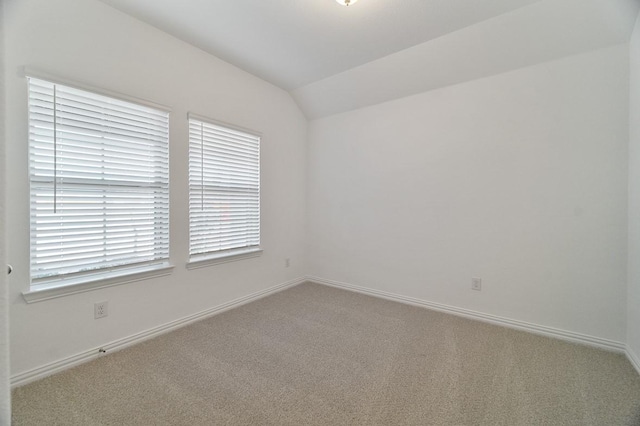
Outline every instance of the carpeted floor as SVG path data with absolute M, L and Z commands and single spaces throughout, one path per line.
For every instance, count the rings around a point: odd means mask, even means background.
M 625 356 L 314 284 L 307 283 L 211 318 L 15 390 L 13 394 L 13 425 L 441 425 L 640 425 L 640 378 Z

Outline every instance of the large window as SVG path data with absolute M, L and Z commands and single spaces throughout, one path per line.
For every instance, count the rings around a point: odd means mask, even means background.
M 217 258 L 259 251 L 260 240 L 260 136 L 189 116 L 189 195 L 190 255 L 191 261 L 213 257 Z
M 31 230 L 31 272 L 32 288 L 62 285 L 148 269 L 164 264 L 169 259 L 169 223 L 168 112 L 137 104 L 29 77 L 29 111 Z

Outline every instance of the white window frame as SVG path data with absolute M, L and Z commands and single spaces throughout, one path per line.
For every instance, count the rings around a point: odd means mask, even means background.
M 30 226 L 31 240 L 30 268 L 31 276 L 29 290 L 23 293 L 24 298 L 29 303 L 109 286 L 117 285 L 170 274 L 173 267 L 169 262 L 169 155 L 168 130 L 170 109 L 153 103 L 67 81 L 36 72 L 25 72 L 28 82 L 28 97 L 32 97 L 31 81 L 39 82 L 67 90 L 84 92 L 89 98 L 95 97 L 98 104 L 100 100 L 112 101 L 120 105 L 127 105 L 144 110 L 153 110 L 166 118 L 166 137 L 160 136 L 157 142 L 163 144 L 159 149 L 165 153 L 160 155 L 161 159 L 153 166 L 162 168 L 161 176 L 166 177 L 165 183 L 130 184 L 128 188 L 151 186 L 158 191 L 158 196 L 153 195 L 154 205 L 162 198 L 160 210 L 153 208 L 154 225 L 160 226 L 160 231 L 154 230 L 153 243 L 153 259 L 148 258 L 141 262 L 134 262 L 135 254 L 130 260 L 85 271 L 68 269 L 62 274 L 38 274 L 34 253 L 40 237 L 35 234 L 36 227 L 35 222 L 42 215 L 36 211 L 35 202 L 38 197 L 35 193 L 34 186 L 53 185 L 53 193 L 57 194 L 58 186 L 72 188 L 74 179 L 67 179 L 66 184 L 63 178 L 54 174 L 53 178 L 43 178 L 35 157 L 40 161 L 45 157 L 33 154 L 32 150 L 43 147 L 43 142 L 36 142 L 35 126 L 52 126 L 57 117 L 54 112 L 51 124 L 39 122 L 39 118 L 32 118 L 32 101 L 29 102 L 29 178 L 31 190 Z M 91 182 L 105 194 L 114 194 L 108 190 L 114 183 L 123 183 L 110 180 L 105 174 L 100 180 Z M 60 132 L 53 126 L 54 153 L 57 139 Z M 109 131 L 97 133 L 99 137 L 109 137 Z M 160 220 L 155 211 L 167 211 Z M 83 183 L 83 179 L 76 179 L 78 189 Z M 38 199 L 38 205 L 42 205 L 42 199 Z M 166 248 L 159 248 L 155 244 L 160 244 Z M 159 237 L 163 243 L 156 243 Z M 53 153 L 49 158 L 57 158 Z
M 261 220 L 260 209 L 260 153 L 262 138 L 260 133 L 240 127 L 201 116 L 190 112 L 188 116 L 189 138 L 189 260 L 186 266 L 190 269 L 256 257 L 261 255 L 262 251 L 260 244 L 261 235 L 260 224 Z M 219 249 L 214 244 L 210 244 L 204 249 L 202 244 L 198 244 L 196 240 L 203 237 L 208 238 L 207 232 L 202 231 L 195 216 L 207 211 L 202 201 L 207 197 L 207 189 L 206 180 L 212 182 L 212 178 L 202 174 L 208 160 L 208 168 L 216 168 L 211 162 L 213 158 L 211 154 L 205 159 L 203 139 L 207 138 L 202 132 L 207 129 L 211 131 L 227 131 L 234 136 L 238 136 L 245 143 L 251 146 L 251 141 L 255 141 L 255 147 L 248 146 L 240 155 L 246 154 L 254 159 L 248 163 L 244 163 L 240 167 L 254 168 L 247 172 L 252 182 L 244 186 L 225 182 L 224 189 L 233 192 L 247 191 L 253 199 L 245 206 L 249 212 L 245 219 L 252 223 L 247 226 L 250 243 L 238 243 L 238 246 Z M 225 163 L 219 168 L 231 173 L 244 173 L 234 169 L 227 160 L 229 155 L 235 155 L 232 151 L 228 151 L 222 156 L 227 158 L 215 158 L 216 162 Z M 218 178 L 217 183 L 209 184 L 209 197 L 216 197 L 215 191 L 223 186 Z M 207 229 L 226 223 L 209 218 L 206 225 Z M 208 143 L 210 148 L 213 140 L 209 138 Z

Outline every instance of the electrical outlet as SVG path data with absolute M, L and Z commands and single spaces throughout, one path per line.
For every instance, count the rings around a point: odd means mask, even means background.
M 97 319 L 105 317 L 109 316 L 108 315 L 108 303 L 109 302 L 105 301 L 103 302 L 95 303 L 94 306 L 94 318 Z
M 472 287 L 471 285 L 472 290 L 481 291 L 482 283 L 482 282 L 481 278 L 474 278 L 476 277 L 472 278 Z
M 285 267 L 288 268 L 290 267 L 290 258 L 286 258 L 285 261 Z

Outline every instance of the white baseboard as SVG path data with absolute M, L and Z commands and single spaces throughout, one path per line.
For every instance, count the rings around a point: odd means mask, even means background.
M 120 350 L 138 343 L 209 317 L 240 306 L 305 282 L 306 278 L 298 278 L 248 295 L 180 319 L 105 344 L 100 347 L 82 352 L 77 354 L 15 375 L 11 377 L 11 386 L 15 387 L 23 385 L 89 361 L 114 351 Z
M 354 285 L 337 281 L 311 276 L 307 276 L 307 281 L 343 289 L 389 300 L 421 307 L 498 325 L 572 342 L 598 347 L 611 351 L 630 354 L 624 343 L 583 334 L 555 328 L 483 313 L 466 309 L 387 292 Z
M 626 353 L 627 357 L 632 365 L 635 367 L 636 371 L 640 374 L 640 358 L 627 344 Z
M 410 297 L 311 276 L 307 276 L 276 285 L 271 287 L 194 314 L 103 345 L 77 354 L 15 375 L 11 377 L 11 386 L 16 387 L 29 383 L 89 361 L 104 355 L 101 349 L 108 353 L 123 349 L 138 343 L 206 318 L 284 290 L 302 283 L 308 281 L 389 300 L 421 307 L 521 330 L 569 341 L 598 347 L 617 352 L 625 353 L 640 375 L 640 358 L 628 347 L 623 343 L 559 329 L 487 314 L 465 309 Z

